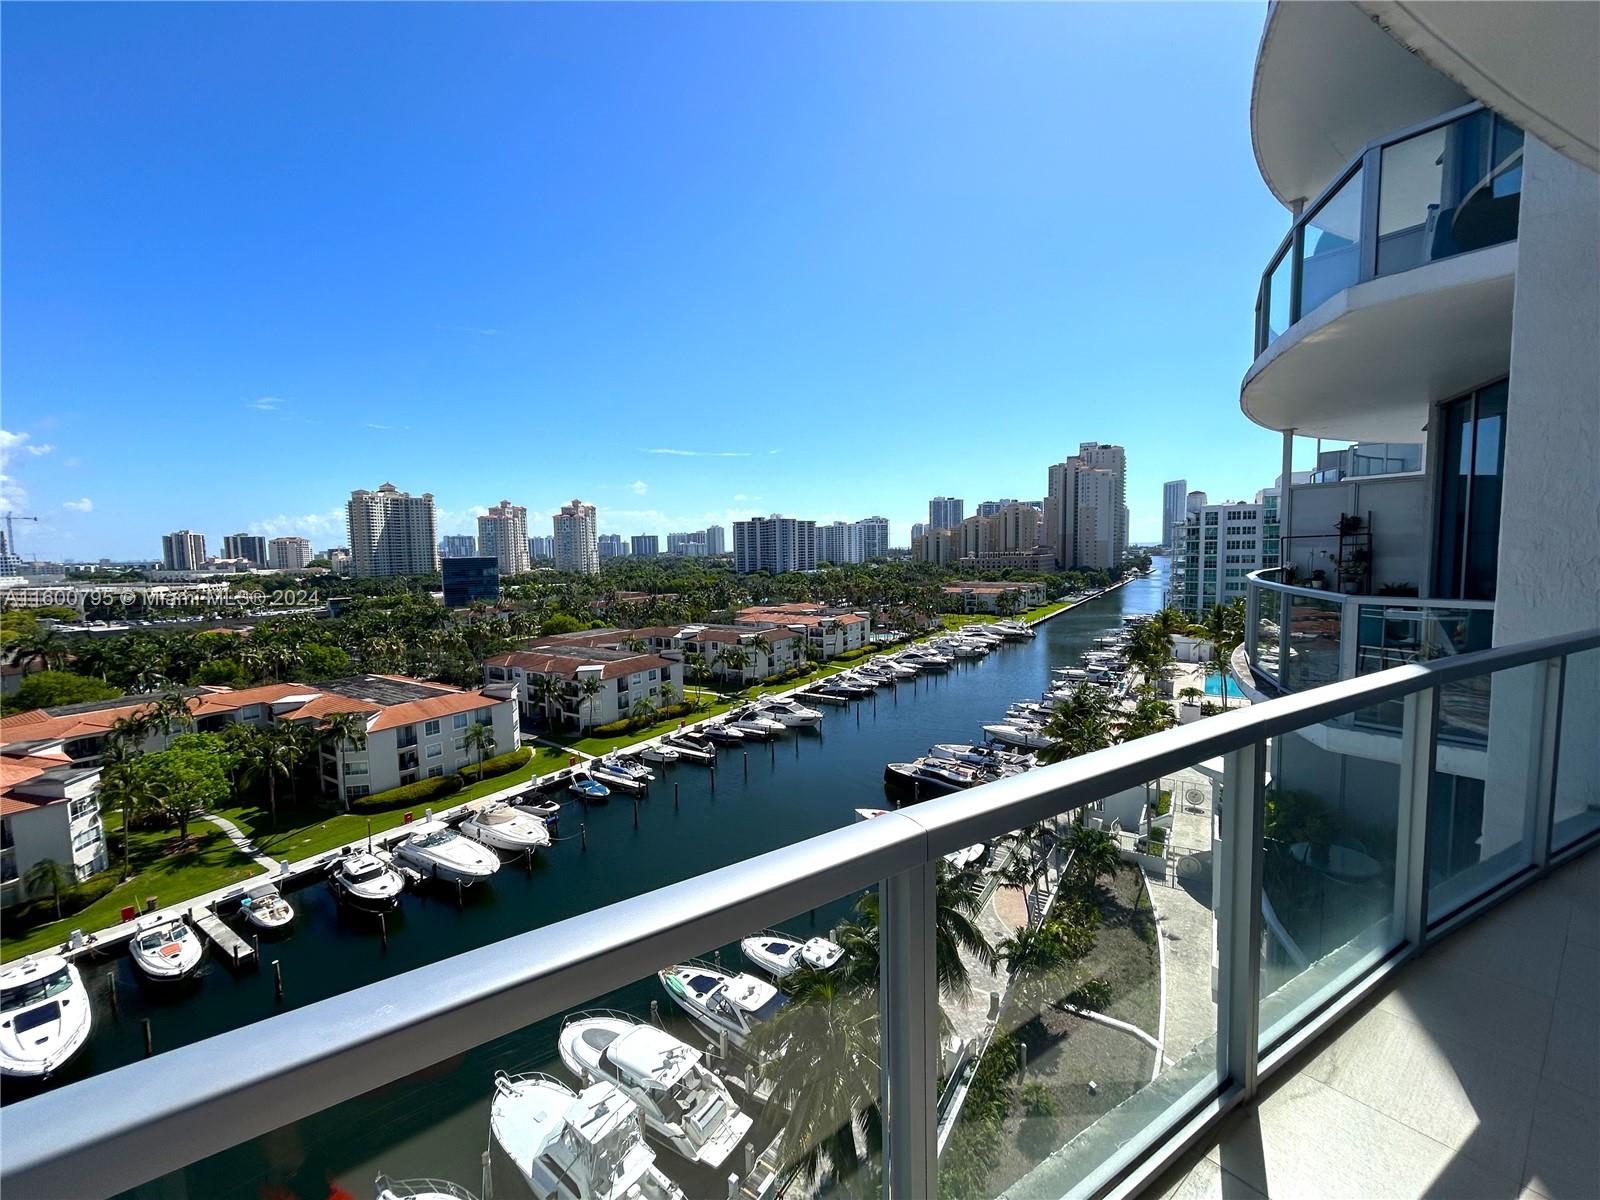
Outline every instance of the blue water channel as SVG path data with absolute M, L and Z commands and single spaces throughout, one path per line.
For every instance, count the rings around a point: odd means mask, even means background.
M 1052 667 L 1074 662 L 1096 636 L 1119 627 L 1122 615 L 1159 609 L 1165 587 L 1163 559 L 1156 573 L 1045 622 L 1031 642 L 1009 645 L 941 676 L 925 676 L 844 708 L 830 708 L 820 728 L 786 735 L 769 745 L 722 751 L 713 789 L 710 771 L 695 765 L 656 768 L 661 776 L 638 806 L 620 797 L 584 812 L 574 803 L 564 805 L 557 844 L 538 854 L 531 871 L 509 863 L 488 883 L 471 889 L 459 909 L 453 894 L 410 892 L 388 920 L 386 949 L 375 921 L 341 911 L 323 884 L 290 893 L 298 918 L 288 938 L 262 946 L 262 969 L 237 972 L 211 961 L 188 991 L 172 994 L 141 987 L 124 952 L 82 966 L 96 1009 L 92 1041 L 53 1085 L 123 1066 L 145 1056 L 145 1020 L 158 1053 L 272 1016 L 847 824 L 858 807 L 885 807 L 884 763 L 915 757 L 936 741 L 981 741 L 981 724 L 999 716 L 1013 699 L 1039 696 Z M 228 1197 L 273 1194 L 325 1200 L 332 1180 L 356 1196 L 371 1196 L 373 1174 L 446 1176 L 476 1189 L 494 1070 L 543 1070 L 564 1077 L 553 1050 L 559 1021 L 546 1021 L 188 1169 L 185 1180 L 140 1189 L 138 1195 Z M 652 999 L 681 1037 L 687 1032 L 652 973 L 659 963 L 640 963 L 640 982 L 595 1003 L 648 1015 Z M 795 931 L 822 932 L 847 913 L 853 897 L 788 922 Z M 713 1187 L 726 1194 L 722 1179 L 680 1179 L 691 1192 Z M 739 962 L 737 947 L 710 948 L 731 966 Z M 282 973 L 284 997 L 275 996 L 273 962 Z M 587 848 L 576 835 L 586 823 Z M 681 1176 L 682 1162 L 665 1156 Z

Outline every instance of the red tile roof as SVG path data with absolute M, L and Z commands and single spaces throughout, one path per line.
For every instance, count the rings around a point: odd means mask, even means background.
M 500 655 L 486 660 L 487 665 L 506 667 L 517 667 L 528 673 L 557 675 L 566 678 L 575 678 L 578 666 L 601 666 L 601 679 L 611 679 L 651 669 L 670 670 L 675 664 L 668 660 L 651 654 L 638 654 L 620 658 L 600 658 L 583 654 L 580 647 L 569 653 L 563 653 L 547 648 L 536 648 Z

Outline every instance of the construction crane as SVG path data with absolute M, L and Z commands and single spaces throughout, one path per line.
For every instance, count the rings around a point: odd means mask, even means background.
M 18 553 L 14 528 L 14 521 L 18 520 L 38 522 L 39 517 L 19 514 L 9 510 L 4 513 L 4 519 L 6 535 L 6 551 L 14 555 Z

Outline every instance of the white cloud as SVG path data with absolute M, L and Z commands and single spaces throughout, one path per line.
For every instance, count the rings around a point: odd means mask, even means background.
M 76 512 L 87 513 L 93 511 L 93 503 L 90 498 L 85 497 L 75 501 L 68 501 L 63 503 L 63 508 Z
M 264 396 L 251 401 L 246 402 L 246 407 L 261 411 L 275 411 L 281 407 L 284 402 L 281 398 L 270 396 Z
M 9 509 L 25 508 L 28 501 L 27 490 L 5 470 L 6 462 L 16 453 L 25 452 L 32 456 L 48 453 L 53 447 L 48 444 L 29 445 L 30 434 L 23 432 L 16 432 L 0 429 L 0 503 Z
M 640 452 L 649 454 L 685 457 L 716 457 L 727 458 L 752 456 L 749 451 L 707 451 L 672 448 L 640 448 Z
M 29 454 L 36 457 L 45 455 L 51 453 L 55 448 L 53 444 L 46 443 L 35 445 L 28 445 L 21 447 Z
M 269 537 L 293 535 L 308 535 L 320 537 L 333 537 L 339 540 L 334 544 L 342 544 L 347 534 L 346 510 L 342 505 L 322 512 L 297 516 L 281 514 L 250 523 L 248 532 Z
M 364 427 L 371 429 L 383 431 L 406 431 L 411 429 L 411 425 L 405 425 L 397 426 L 379 423 L 367 422 Z
M 642 480 L 636 480 L 628 485 L 628 490 L 634 494 L 640 496 L 646 495 L 649 486 Z

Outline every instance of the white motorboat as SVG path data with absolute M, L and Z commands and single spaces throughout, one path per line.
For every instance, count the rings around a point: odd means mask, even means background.
M 92 1025 L 92 1006 L 77 968 L 59 956 L 26 957 L 0 971 L 0 1076 L 10 1078 L 44 1079 L 60 1069 L 84 1044 Z
M 876 665 L 879 670 L 888 672 L 898 680 L 913 679 L 918 673 L 915 667 L 894 658 L 878 659 Z
M 654 1155 L 645 1141 L 639 1107 L 613 1084 L 600 1081 L 576 1093 L 553 1078 L 540 1074 L 512 1075 L 497 1073 L 490 1117 L 492 1146 L 515 1170 L 536 1200 L 684 1200 L 684 1193 L 655 1166 Z
M 743 939 L 740 944 L 741 951 L 746 959 L 769 974 L 780 980 L 804 967 L 819 970 L 830 970 L 843 958 L 844 949 L 829 939 L 818 937 L 799 940 L 778 932 L 765 931 L 760 934 Z
M 1037 631 L 1019 621 L 1011 620 L 1002 620 L 994 623 L 993 628 L 1008 640 L 1024 640 L 1034 638 Z
M 919 651 L 914 653 L 908 653 L 906 657 L 908 661 L 916 665 L 920 670 L 935 671 L 947 671 L 953 664 L 953 659 L 931 651 Z
M 885 770 L 885 784 L 911 789 L 914 799 L 925 799 L 943 795 L 973 787 L 989 780 L 975 768 L 967 767 L 948 759 L 920 758 L 910 762 L 887 764 Z
M 270 883 L 247 889 L 240 903 L 240 910 L 248 924 L 265 931 L 276 931 L 287 927 L 294 919 L 294 909 L 282 896 L 276 887 Z
M 164 982 L 178 981 L 188 976 L 200 965 L 203 947 L 199 938 L 182 917 L 155 917 L 138 924 L 130 944 L 130 956 L 134 964 L 148 980 Z
M 640 753 L 640 757 L 647 761 L 662 764 L 670 764 L 678 761 L 685 756 L 678 749 L 661 741 L 647 746 Z
M 802 727 L 816 725 L 822 721 L 823 715 L 820 711 L 806 706 L 792 699 L 785 698 L 766 700 L 756 706 L 756 711 L 761 715 L 790 727 Z
M 406 882 L 402 874 L 377 855 L 366 850 L 345 854 L 330 866 L 330 882 L 340 898 L 358 906 L 375 909 L 392 908 L 397 904 Z
M 709 765 L 716 761 L 716 749 L 709 739 L 691 740 L 687 734 L 679 738 L 674 738 L 669 742 L 663 740 L 662 747 L 675 753 L 680 761 Z
M 860 699 L 871 696 L 875 689 L 872 685 L 857 681 L 846 675 L 841 674 L 828 682 L 827 689 L 843 694 L 849 698 Z
M 682 1158 L 714 1168 L 721 1166 L 751 1128 L 752 1118 L 739 1109 L 723 1080 L 706 1067 L 703 1053 L 663 1031 L 621 1012 L 603 1011 L 577 1014 L 562 1025 L 557 1047 L 565 1068 L 585 1084 L 601 1080 L 615 1085 L 639 1107 L 647 1129 Z
M 987 646 L 970 640 L 959 640 L 949 643 L 949 650 L 957 659 L 974 659 L 984 657 L 989 651 Z
M 952 868 L 957 871 L 963 871 L 975 866 L 981 860 L 987 849 L 986 845 L 980 842 L 949 853 L 943 856 L 943 860 Z
M 1044 732 L 1041 726 L 1034 723 L 1019 722 L 983 725 L 983 730 L 992 740 L 1029 749 L 1038 749 L 1048 746 L 1051 740 Z
M 549 846 L 551 841 L 548 827 L 543 817 L 528 810 L 498 801 L 485 806 L 469 814 L 457 828 L 464 836 L 493 849 L 518 854 Z
M 588 764 L 586 770 L 591 779 L 609 789 L 632 794 L 642 794 L 647 790 L 648 784 L 631 773 L 617 768 L 601 760 L 597 760 Z
M 478 1200 L 475 1194 L 463 1187 L 448 1180 L 425 1178 L 394 1180 L 380 1173 L 375 1180 L 375 1200 Z
M 731 711 L 728 715 L 729 724 L 744 733 L 746 737 L 754 736 L 763 739 L 771 738 L 786 731 L 787 727 L 783 722 L 763 713 L 754 705 L 746 705 Z
M 1000 750 L 995 747 L 953 743 L 939 743 L 930 748 L 930 757 L 949 759 L 956 762 L 989 769 L 998 772 L 1013 772 L 1031 766 L 1031 760 L 1028 756 Z
M 612 753 L 604 756 L 599 760 L 607 769 L 628 775 L 646 784 L 655 781 L 656 775 L 637 755 Z
M 745 1047 L 759 1025 L 772 1018 L 786 1001 L 788 997 L 771 984 L 747 974 L 731 974 L 707 963 L 693 961 L 660 970 L 657 974 L 670 996 L 687 1014 L 715 1036 L 725 1034 L 736 1046 Z
M 743 731 L 732 726 L 725 720 L 713 722 L 709 722 L 703 726 L 707 737 L 714 743 L 732 745 L 737 745 L 746 739 Z
M 586 803 L 605 800 L 609 797 L 610 791 L 603 783 L 587 775 L 576 774 L 571 777 L 568 787 L 569 791 L 583 799 Z
M 520 810 L 543 819 L 548 823 L 558 819 L 560 811 L 560 802 L 552 798 L 544 798 L 541 793 L 535 790 L 528 790 L 512 798 L 509 803 Z
M 426 878 L 468 886 L 492 876 L 501 866 L 500 859 L 493 851 L 462 835 L 441 821 L 424 821 L 413 828 L 411 835 L 397 845 L 392 852 L 398 861 L 416 870 Z

